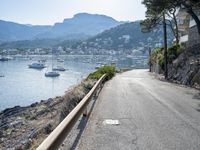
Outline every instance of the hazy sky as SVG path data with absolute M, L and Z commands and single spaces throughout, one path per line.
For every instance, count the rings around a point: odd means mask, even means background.
M 0 0 L 0 19 L 3 20 L 12 21 L 25 24 L 35 24 L 48 25 L 53 24 L 56 22 L 62 22 L 64 18 L 71 18 L 75 13 L 85 12 L 95 14 L 104 14 L 112 17 L 120 21 L 131 21 L 135 20 L 144 19 L 145 8 L 141 3 L 142 0 Z

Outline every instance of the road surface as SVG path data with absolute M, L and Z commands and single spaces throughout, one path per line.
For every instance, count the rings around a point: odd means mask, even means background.
M 146 70 L 135 70 L 116 75 L 113 79 L 106 83 L 101 92 L 85 129 L 82 135 L 77 148 L 79 150 L 200 150 L 200 91 L 191 88 L 187 88 L 182 86 L 158 80 Z M 111 119 L 119 122 L 119 125 L 106 124 L 104 120 Z

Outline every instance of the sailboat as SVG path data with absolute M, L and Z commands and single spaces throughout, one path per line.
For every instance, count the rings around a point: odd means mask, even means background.
M 53 70 L 53 49 L 52 52 L 52 71 L 48 72 L 45 73 L 45 77 L 57 77 L 61 75 L 57 72 L 58 71 Z
M 56 68 L 53 68 L 53 71 L 66 71 L 66 70 L 63 66 L 63 64 L 64 60 L 60 59 L 61 58 L 57 58 L 56 63 Z M 58 57 L 58 53 L 57 56 Z
M 62 66 L 64 65 L 60 63 L 59 66 L 57 62 L 57 64 L 57 67 L 52 69 L 54 70 L 52 71 L 65 71 L 66 69 Z

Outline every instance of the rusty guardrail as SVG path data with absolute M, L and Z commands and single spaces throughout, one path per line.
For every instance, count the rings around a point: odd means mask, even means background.
M 51 133 L 39 146 L 36 150 L 55 150 L 59 148 L 59 147 L 63 142 L 71 130 L 74 125 L 86 108 L 92 97 L 97 90 L 99 86 L 101 86 L 106 76 L 106 74 L 104 74 L 97 82 L 89 92 L 79 103 L 67 116 Z

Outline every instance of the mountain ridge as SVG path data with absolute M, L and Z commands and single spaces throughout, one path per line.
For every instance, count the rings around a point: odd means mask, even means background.
M 91 35 L 91 36 L 101 32 L 105 30 L 118 25 L 122 23 L 118 21 L 117 21 L 111 17 L 104 15 L 95 14 L 83 13 L 78 13 L 71 18 L 67 18 L 62 21 L 64 22 L 56 23 L 53 25 L 38 25 L 22 24 L 9 21 L 6 21 L 0 20 L 0 40 L 1 42 L 5 42 L 23 40 L 45 39 L 56 38 L 64 37 L 65 36 L 75 34 L 84 34 L 88 36 Z
M 106 30 L 91 37 L 92 36 L 86 37 L 86 36 L 79 39 L 75 41 L 73 39 L 67 39 L 67 40 L 63 38 L 57 39 L 39 39 L 31 41 L 24 41 L 12 42 L 1 44 L 0 43 L 0 48 L 38 48 L 36 47 L 42 48 L 46 48 L 57 47 L 62 46 L 63 48 L 67 48 L 77 53 L 86 53 L 87 55 L 88 51 L 89 51 L 97 53 L 101 51 L 105 52 L 111 50 L 117 51 L 121 51 L 123 49 L 130 52 L 131 53 L 135 50 L 134 54 L 139 48 L 140 50 L 136 53 L 144 53 L 148 54 L 147 50 L 146 50 L 149 45 L 151 48 L 158 47 L 163 44 L 162 38 L 163 40 L 162 33 L 162 26 L 158 27 L 155 29 L 150 33 L 142 33 L 140 30 L 140 21 L 134 21 L 136 22 L 121 24 L 119 25 Z M 173 36 L 172 32 L 168 29 L 170 34 L 169 35 L 169 43 L 173 40 Z M 79 37 L 85 35 L 81 34 L 80 33 Z

